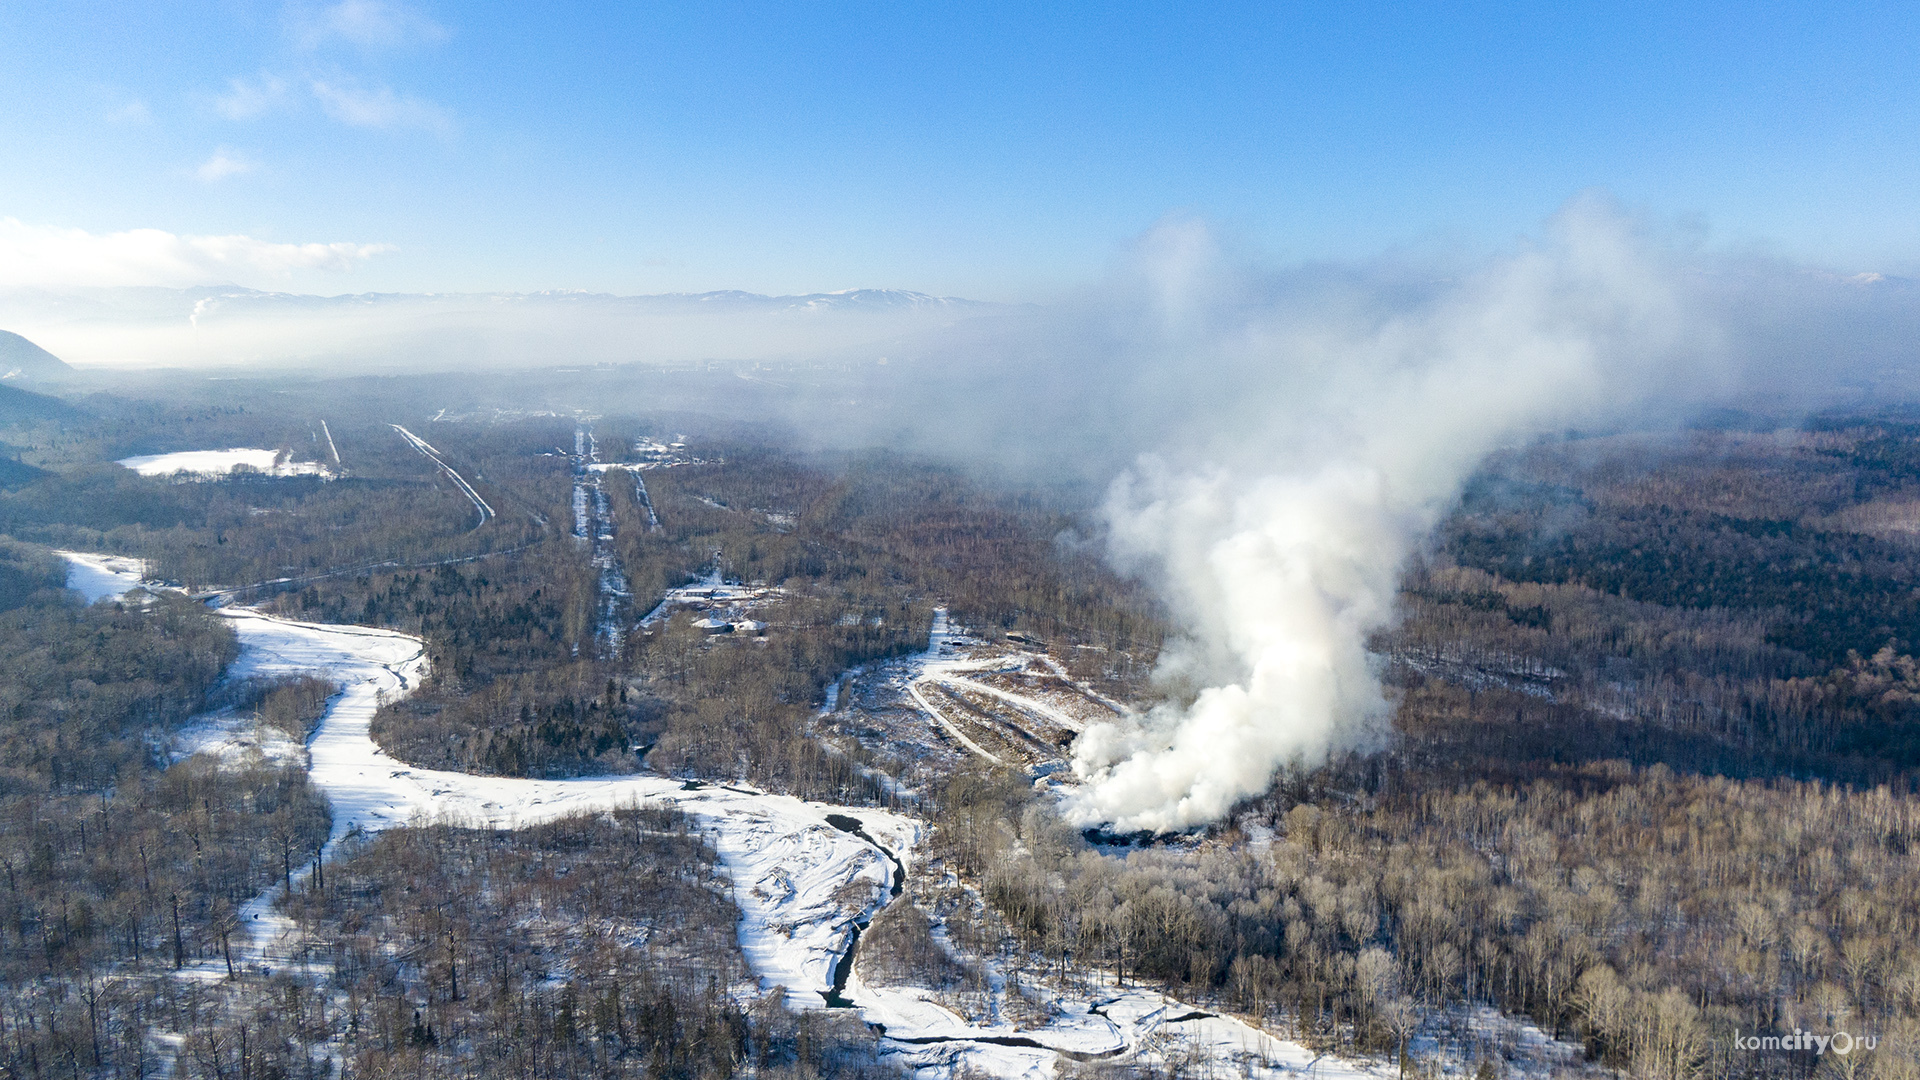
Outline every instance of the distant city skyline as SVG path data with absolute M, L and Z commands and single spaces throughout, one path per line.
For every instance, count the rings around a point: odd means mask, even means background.
M 1510 243 L 1583 189 L 1603 188 L 1668 231 L 1697 232 L 1704 243 L 1854 272 L 1908 272 L 1920 247 L 1919 17 L 1910 6 L 1327 5 L 579 6 L 549 9 L 354 0 L 331 4 L 228 1 L 209 5 L 7 5 L 0 16 L 0 286 L 218 283 L 316 293 L 582 290 L 634 294 L 732 289 L 791 295 L 873 286 L 1005 302 L 1041 298 L 1100 275 L 1132 239 L 1168 217 L 1198 217 L 1263 260 L 1363 259 L 1384 251 L 1480 252 Z

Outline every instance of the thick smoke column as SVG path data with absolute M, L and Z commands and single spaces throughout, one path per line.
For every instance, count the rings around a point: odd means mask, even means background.
M 1472 468 L 1498 446 L 1640 400 L 1680 350 L 1683 322 L 1675 288 L 1660 253 L 1608 206 L 1581 202 L 1562 213 L 1537 245 L 1391 310 L 1363 306 L 1334 315 L 1217 321 L 1187 347 L 1229 355 L 1198 361 L 1196 371 L 1229 370 L 1253 401 L 1220 406 L 1237 446 L 1217 443 L 1214 464 L 1176 466 L 1148 457 L 1114 483 L 1107 505 L 1113 558 L 1158 585 L 1185 631 L 1164 653 L 1157 675 L 1174 700 L 1132 721 L 1095 725 L 1076 742 L 1074 767 L 1085 783 L 1067 796 L 1068 815 L 1079 823 L 1168 832 L 1220 819 L 1238 800 L 1264 792 L 1279 769 L 1382 743 L 1389 713 L 1366 638 L 1392 620 L 1398 573 L 1454 501 Z

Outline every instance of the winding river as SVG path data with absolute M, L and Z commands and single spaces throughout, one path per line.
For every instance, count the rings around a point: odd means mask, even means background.
M 884 1039 L 882 1048 L 913 1070 L 950 1074 L 964 1067 L 1004 1078 L 1053 1076 L 1060 1056 L 1083 1060 L 1133 1054 L 1164 1055 L 1169 1039 L 1230 1067 L 1235 1075 L 1388 1076 L 1387 1070 L 1324 1058 L 1232 1019 L 1198 1012 L 1149 990 L 1105 987 L 1081 1001 L 1029 987 L 1054 1019 L 1033 1029 L 969 1023 L 919 987 L 870 987 L 860 979 L 855 958 L 861 933 L 884 904 L 901 895 L 926 823 L 888 810 L 812 803 L 739 785 L 692 782 L 650 774 L 551 780 L 488 777 L 413 767 L 386 754 L 370 737 L 370 722 L 380 705 L 417 688 L 430 671 L 424 645 L 417 637 L 379 628 L 298 622 L 243 607 L 223 607 L 216 614 L 231 621 L 242 648 L 227 677 L 237 679 L 317 673 L 340 687 L 306 748 L 312 779 L 333 804 L 333 827 L 323 858 L 347 835 L 430 821 L 494 828 L 524 827 L 567 815 L 653 801 L 675 805 L 696 819 L 725 866 L 740 914 L 739 945 L 762 986 L 817 993 L 820 1007 L 855 1009 Z M 249 929 L 246 963 L 253 969 L 285 964 L 298 946 L 296 928 L 276 911 L 280 886 L 249 901 L 240 913 Z M 92 601 L 115 598 L 144 583 L 137 559 L 62 551 L 70 567 L 68 585 Z M 866 904 L 854 910 L 843 899 L 856 881 L 868 884 Z M 807 995 L 789 995 L 793 1007 L 806 1007 Z M 926 660 L 938 658 L 938 636 Z

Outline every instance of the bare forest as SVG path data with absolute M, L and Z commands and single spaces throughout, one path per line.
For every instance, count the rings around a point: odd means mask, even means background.
M 1172 623 L 1151 588 L 1103 561 L 1096 490 L 1022 487 L 906 456 L 816 451 L 699 415 L 603 417 L 497 411 L 429 424 L 415 410 L 330 423 L 340 460 L 330 476 L 193 481 L 135 476 L 112 459 L 190 445 L 264 444 L 319 461 L 318 421 L 263 392 L 234 407 L 95 397 L 13 416 L 2 432 L 16 458 L 0 496 L 0 1070 L 11 1076 L 894 1076 L 883 1036 L 844 1010 L 797 1009 L 757 983 L 734 935 L 742 917 L 710 841 L 677 810 L 641 805 L 498 833 L 444 820 L 349 839 L 320 860 L 333 821 L 301 758 L 231 760 L 173 750 L 176 733 L 210 710 L 259 722 L 302 744 L 338 689 L 321 679 L 242 684 L 222 679 L 238 645 L 206 602 L 247 604 L 294 620 L 386 627 L 424 639 L 432 678 L 374 715 L 372 737 L 404 765 L 513 779 L 648 774 L 903 812 L 930 823 L 914 873 L 864 930 L 863 977 L 923 988 L 959 1016 L 983 1014 L 999 989 L 983 957 L 1038 985 L 1148 985 L 1314 1049 L 1399 1070 L 1499 1075 L 1528 1070 L 1514 1033 L 1528 1024 L 1575 1056 L 1553 1068 L 1664 1078 L 1920 1074 L 1920 428 L 1893 417 L 1839 416 L 1782 428 L 1568 438 L 1495 457 L 1403 578 L 1397 623 L 1370 643 L 1395 707 L 1389 748 L 1292 773 L 1213 829 L 1159 836 L 1076 831 L 1056 811 L 1065 749 L 1019 728 L 1020 764 L 969 755 L 879 677 L 929 650 L 936 608 L 978 642 L 1026 657 L 1026 673 L 930 691 L 963 733 L 1008 722 L 994 692 L 1078 687 L 1083 699 L 1146 706 L 1178 690 L 1149 678 Z M 139 556 L 162 587 L 87 607 L 66 590 L 56 547 Z M 280 968 L 232 963 L 239 907 L 277 884 L 306 951 Z M 1806 1029 L 1874 1034 L 1871 1054 L 1745 1053 L 1736 1039 Z M 473 503 L 390 425 L 421 433 L 494 513 L 476 525 Z M 577 532 L 581 485 L 597 485 L 589 538 Z M 908 722 L 928 732 L 928 753 L 891 739 Z

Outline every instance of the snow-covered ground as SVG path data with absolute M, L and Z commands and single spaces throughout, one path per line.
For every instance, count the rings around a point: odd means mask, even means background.
M 248 465 L 270 476 L 329 475 L 326 465 L 319 462 L 276 462 L 277 452 L 270 449 L 246 448 L 231 448 L 219 450 L 184 451 L 153 455 L 136 456 L 120 459 L 116 463 L 147 476 L 168 476 L 178 473 L 186 473 L 194 477 L 219 478 L 228 476 L 235 465 Z
M 689 782 L 653 775 L 547 780 L 486 777 L 412 767 L 387 755 L 371 739 L 368 725 L 380 704 L 417 687 L 429 669 L 422 641 L 402 633 L 366 627 L 295 622 L 244 608 L 224 608 L 242 643 L 229 677 L 243 679 L 315 673 L 341 686 L 307 747 L 313 781 L 326 792 L 335 813 L 329 850 L 348 834 L 430 822 L 508 829 L 641 802 L 670 802 L 701 823 L 727 871 L 742 916 L 738 932 L 742 951 L 764 988 L 785 985 L 794 1008 L 825 1008 L 836 965 L 859 928 L 887 901 L 896 872 L 911 873 L 924 822 L 876 808 L 831 806 L 732 785 Z M 924 988 L 867 986 L 855 971 L 840 996 L 868 1022 L 884 1028 L 883 1049 L 921 1078 L 950 1077 L 962 1066 L 997 1077 L 1053 1077 L 1061 1058 L 1136 1061 L 1205 1060 L 1216 1073 L 1256 1077 L 1300 1074 L 1342 1078 L 1385 1077 L 1390 1069 L 1323 1057 L 1229 1017 L 1204 1014 L 1149 990 L 1105 986 L 1070 999 L 1043 989 L 1052 1020 L 1020 1029 L 1007 1022 L 972 1023 L 941 1005 Z M 276 911 L 277 887 L 247 903 L 239 914 L 250 930 L 246 964 L 279 966 L 292 954 L 294 926 Z M 65 552 L 71 577 L 98 599 L 139 585 L 139 566 Z M 952 674 L 958 633 L 945 624 L 944 615 L 921 665 Z
M 989 641 L 951 623 L 944 608 L 935 610 L 928 648 L 920 655 L 874 665 L 869 683 L 908 702 L 913 712 L 931 719 L 936 730 L 967 753 L 997 764 L 1024 766 L 1040 775 L 1058 771 L 1064 764 L 1064 747 L 1093 721 L 1124 714 L 1125 708 L 1070 678 L 1062 666 L 1043 651 L 1009 647 L 1005 642 Z M 832 692 L 836 706 L 849 688 L 836 685 Z M 895 735 L 913 736 L 896 728 Z
M 56 551 L 68 564 L 66 587 L 81 594 L 88 603 L 119 596 L 143 583 L 146 568 L 143 559 L 69 551 Z
M 416 688 L 428 667 L 418 638 L 371 628 L 297 623 L 242 609 L 226 609 L 242 639 L 235 676 L 253 678 L 316 672 L 343 685 L 308 746 L 312 779 L 329 796 L 334 812 L 332 843 L 354 831 L 369 832 L 426 820 L 495 828 L 520 828 L 571 814 L 646 802 L 671 802 L 705 827 L 730 875 L 743 918 L 739 933 L 744 952 L 765 986 L 784 985 L 799 994 L 831 987 L 832 968 L 854 926 L 882 902 L 891 879 L 891 865 L 875 847 L 827 822 L 832 813 L 857 817 L 869 835 L 905 857 L 918 835 L 917 823 L 882 811 L 821 805 L 743 788 L 688 784 L 654 775 L 555 780 L 500 778 L 416 768 L 391 758 L 372 741 L 368 727 L 380 703 Z M 256 948 L 267 957 L 286 950 L 277 937 L 290 928 L 277 925 L 256 937 Z M 849 903 L 847 886 L 859 879 L 869 883 L 867 900 Z
M 677 436 L 673 442 L 663 442 L 647 437 L 639 437 L 633 442 L 631 462 L 607 466 L 633 469 L 637 471 L 708 463 L 692 454 L 682 436 Z
M 928 651 L 921 657 L 919 674 L 907 683 L 908 692 L 917 705 L 951 736 L 972 753 L 994 764 L 1005 764 L 1004 760 L 979 745 L 927 698 L 920 687 L 925 683 L 945 681 L 961 670 L 977 669 L 975 662 L 956 658 L 952 642 L 955 633 L 950 629 L 947 609 L 941 608 L 935 610 Z
M 885 1026 L 885 1047 L 921 1080 L 944 1080 L 963 1069 L 994 1077 L 1053 1080 L 1062 1059 L 1164 1066 L 1177 1062 L 1189 1066 L 1195 1076 L 1258 1078 L 1264 1080 L 1304 1076 L 1338 1080 L 1384 1080 L 1398 1071 L 1385 1064 L 1320 1055 L 1299 1044 L 1283 1040 L 1232 1017 L 1197 1010 L 1150 990 L 1110 987 L 1085 999 L 1065 1000 L 1049 992 L 1039 993 L 1058 1013 L 1045 1027 L 973 1026 L 931 1000 L 926 991 L 880 990 L 849 986 L 849 996 L 862 1003 L 863 1018 Z
M 648 523 L 648 531 L 658 531 L 661 527 L 656 509 L 653 505 L 645 484 L 643 473 L 644 469 L 658 466 L 639 463 L 610 463 L 594 461 L 586 464 L 585 469 L 599 477 L 613 470 L 625 470 L 631 477 L 635 487 L 636 500 L 647 515 Z
M 922 826 L 910 819 L 873 808 L 828 806 L 732 786 L 700 785 L 652 775 L 559 780 L 499 778 L 414 768 L 387 755 L 370 737 L 370 722 L 380 703 L 416 689 L 428 668 L 423 643 L 412 636 L 376 628 L 295 622 L 244 608 L 221 609 L 240 637 L 241 653 L 227 677 L 243 680 L 315 673 L 342 686 L 307 747 L 313 781 L 326 792 L 335 814 L 329 848 L 344 836 L 430 820 L 508 829 L 639 802 L 670 802 L 705 826 L 732 880 L 743 918 L 739 933 L 743 949 L 763 984 L 788 986 L 799 1002 L 832 986 L 832 969 L 854 928 L 884 901 L 893 868 L 880 849 L 828 822 L 829 814 L 858 819 L 866 834 L 906 862 Z M 138 567 L 78 553 L 62 553 L 69 559 L 69 587 L 84 587 L 92 600 L 115 596 L 141 583 Z M 253 961 L 284 955 L 290 926 L 273 916 L 270 893 L 249 904 L 243 915 L 254 929 Z M 868 883 L 867 899 L 847 899 L 856 880 Z
M 177 762 L 198 754 L 210 755 L 219 759 L 224 767 L 234 767 L 258 763 L 274 767 L 304 761 L 304 747 L 285 732 L 271 726 L 258 723 L 253 714 L 229 709 L 201 716 L 176 733 L 168 752 L 170 760 Z
M 683 586 L 667 590 L 658 604 L 641 619 L 638 625 L 643 628 L 652 627 L 678 607 L 689 607 L 696 611 L 710 612 L 712 617 L 744 629 L 741 624 L 751 622 L 749 615 L 756 607 L 783 598 L 786 594 L 783 589 L 759 583 L 746 585 L 725 583 L 717 562 L 714 569 L 705 577 Z

